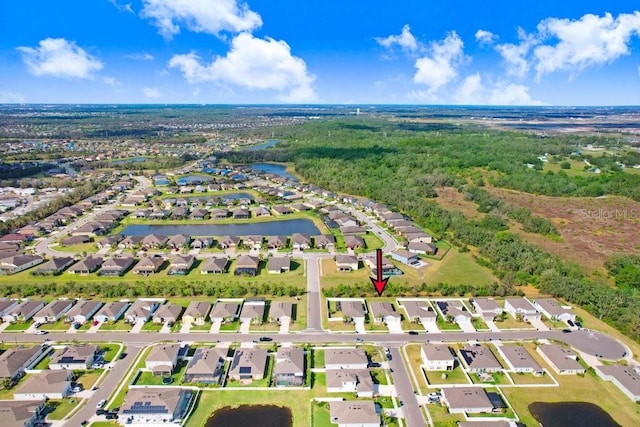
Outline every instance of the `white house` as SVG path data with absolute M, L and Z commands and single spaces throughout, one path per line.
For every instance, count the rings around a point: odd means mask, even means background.
M 426 344 L 421 347 L 421 356 L 424 369 L 430 371 L 436 371 L 453 370 L 455 366 L 455 358 L 449 346 L 445 344 Z

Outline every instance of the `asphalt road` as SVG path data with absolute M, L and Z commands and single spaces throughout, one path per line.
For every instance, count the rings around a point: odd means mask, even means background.
M 316 331 L 320 332 L 323 330 L 322 325 L 321 310 L 320 277 L 319 266 L 320 258 L 315 256 L 305 256 L 306 264 L 307 286 L 307 327 L 306 331 L 311 332 Z
M 392 357 L 388 362 L 395 387 L 399 401 L 403 403 L 401 407 L 407 427 L 422 427 L 426 425 L 423 415 L 415 395 L 413 387 L 405 366 L 402 359 L 401 353 L 398 347 L 389 347 L 389 351 Z

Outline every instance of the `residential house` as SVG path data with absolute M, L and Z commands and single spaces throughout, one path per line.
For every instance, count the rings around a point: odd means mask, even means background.
M 55 257 L 41 265 L 35 270 L 33 272 L 34 275 L 57 275 L 63 272 L 67 268 L 75 262 L 75 259 L 71 257 Z
M 50 356 L 49 369 L 54 370 L 85 370 L 90 368 L 94 361 L 95 357 L 99 350 L 97 345 L 84 344 L 80 345 L 71 345 L 57 350 Z
M 118 256 L 118 257 L 107 259 L 102 265 L 101 269 L 99 270 L 98 275 L 105 276 L 121 276 L 127 272 L 131 268 L 135 262 L 134 258 L 130 256 Z
M 240 348 L 235 351 L 229 371 L 229 378 L 232 380 L 241 381 L 260 380 L 264 378 L 266 368 L 269 355 L 268 354 L 267 350 L 258 348 Z
M 383 257 L 382 260 L 382 275 L 386 277 L 403 275 L 404 273 L 391 262 L 387 258 Z M 370 268 L 373 275 L 376 276 L 377 274 L 377 260 L 375 256 L 365 256 L 364 259 L 365 264 Z
M 188 389 L 169 387 L 160 387 L 156 388 L 148 387 L 142 388 L 131 388 L 127 393 L 118 415 L 118 424 L 123 425 L 153 425 L 168 424 L 176 426 L 180 425 L 186 417 L 188 413 L 189 404 L 194 393 Z
M 286 247 L 288 242 L 288 237 L 286 236 L 269 236 L 267 239 L 267 247 L 270 249 L 281 249 Z
M 8 275 L 17 273 L 28 269 L 34 266 L 44 262 L 43 258 L 37 255 L 22 254 L 18 254 L 4 258 L 0 262 L 0 274 Z
M 344 237 L 345 247 L 349 249 L 355 249 L 364 248 L 365 246 L 365 242 L 363 238 L 357 235 L 348 235 Z
M 354 271 L 359 269 L 359 262 L 356 256 L 340 254 L 335 257 L 337 271 Z
M 335 245 L 336 241 L 335 236 L 331 235 L 317 235 L 313 237 L 314 241 L 314 246 L 319 249 L 332 249 Z
M 165 247 L 168 240 L 168 236 L 162 236 L 151 234 L 143 237 L 141 244 L 142 248 L 147 249 L 160 249 Z
M 163 265 L 165 261 L 163 257 L 158 255 L 148 255 L 137 263 L 133 270 L 134 273 L 140 275 L 147 276 L 158 272 Z
M 272 210 L 275 215 L 285 215 L 292 214 L 293 210 L 289 207 L 287 206 L 283 206 L 277 205 L 272 207 Z
M 325 354 L 325 367 L 327 370 L 332 369 L 367 369 L 369 361 L 365 352 L 363 349 L 355 348 L 328 348 L 324 350 Z
M 176 255 L 171 258 L 169 262 L 170 262 L 168 272 L 169 275 L 187 275 L 191 269 L 195 261 L 195 257 L 192 255 Z
M 84 235 L 73 235 L 69 237 L 65 238 L 60 241 L 60 245 L 63 246 L 69 246 L 83 244 L 91 242 L 92 240 L 88 235 L 82 234 Z
M 245 300 L 240 313 L 240 322 L 249 322 L 255 324 L 259 324 L 263 323 L 264 316 L 265 312 L 265 302 L 263 299 L 259 299 L 249 299 Z
M 200 237 L 193 239 L 190 244 L 190 248 L 193 249 L 202 249 L 209 248 L 213 246 L 213 239 L 208 237 Z
M 181 220 L 187 217 L 188 213 L 188 209 L 185 207 L 176 207 L 171 211 L 170 215 L 171 219 L 177 220 Z
M 494 407 L 492 402 L 483 388 L 479 387 L 447 387 L 442 389 L 443 400 L 448 407 L 451 414 L 482 413 L 491 413 Z
M 90 255 L 76 263 L 67 270 L 70 274 L 86 275 L 96 271 L 100 268 L 103 262 L 103 258 L 96 256 Z
M 326 387 L 328 393 L 357 393 L 357 397 L 368 398 L 373 397 L 377 392 L 370 373 L 367 369 L 326 369 Z
M 539 320 L 541 317 L 540 313 L 526 298 L 522 297 L 514 297 L 510 298 L 505 298 L 505 305 L 504 309 L 515 318 L 521 318 L 526 321 Z
M 312 248 L 312 241 L 310 235 L 299 233 L 294 233 L 291 238 L 292 248 L 298 250 L 306 250 Z
M 224 367 L 229 348 L 210 348 L 198 347 L 189 361 L 184 374 L 183 381 L 189 383 L 222 384 L 224 380 Z
M 421 345 L 421 357 L 424 369 L 428 371 L 438 371 L 453 370 L 456 364 L 456 360 L 449 346 L 445 344 L 432 344 Z
M 258 272 L 259 264 L 259 258 L 254 256 L 246 255 L 241 255 L 237 258 L 234 273 L 234 275 L 243 275 L 256 276 Z
M 155 312 L 153 316 L 153 322 L 159 324 L 164 323 L 170 325 L 172 325 L 176 323 L 184 310 L 184 307 L 180 305 L 172 303 L 167 303 L 160 306 Z
M 640 374 L 637 367 L 625 365 L 601 365 L 593 367 L 598 376 L 605 380 L 610 381 L 628 397 L 635 402 L 640 402 Z
M 181 350 L 181 344 L 159 344 L 153 346 L 145 361 L 145 369 L 152 372 L 155 375 L 168 375 L 172 374 L 178 361 Z
M 0 379 L 5 380 L 17 381 L 19 379 L 25 374 L 25 371 L 35 365 L 45 354 L 48 349 L 42 346 L 24 347 L 19 345 L 14 347 L 10 347 L 1 354 L 0 355 Z
M 393 327 L 400 328 L 402 319 L 400 314 L 396 311 L 392 303 L 384 301 L 370 301 L 369 305 L 371 317 L 374 321 L 374 323 L 383 323 L 389 327 Z
M 68 396 L 70 392 L 72 372 L 71 370 L 43 370 L 28 377 L 18 388 L 14 393 L 14 399 L 19 400 L 33 400 L 62 399 Z
M 263 206 L 259 206 L 251 210 L 254 217 L 258 217 L 269 216 L 271 215 L 271 212 L 267 207 Z
M 360 300 L 341 300 L 336 302 L 337 308 L 348 321 L 352 321 L 357 323 L 360 322 L 364 324 L 365 316 L 366 311 L 363 302 Z
M 544 371 L 536 361 L 522 345 L 503 345 L 501 346 L 496 346 L 497 350 L 502 356 L 511 371 L 519 373 L 532 373 L 535 375 L 543 375 Z
M 365 234 L 367 230 L 363 227 L 359 226 L 341 226 L 343 227 L 339 227 L 340 232 L 345 236 L 350 235 L 361 234 Z
M 18 306 L 19 302 L 18 300 L 8 299 L 3 299 L 5 298 L 1 299 L 0 300 L 0 318 L 1 318 L 7 313 L 14 308 Z
M 272 301 L 270 305 L 269 314 L 269 320 L 273 322 L 281 323 L 285 320 L 292 320 L 293 306 L 292 302 L 280 301 Z
M 207 317 L 212 307 L 211 303 L 203 301 L 191 301 L 188 306 L 182 318 L 182 323 L 188 323 L 194 325 L 204 325 Z
M 220 300 L 218 300 L 210 313 L 210 317 L 213 322 L 217 322 L 218 321 L 224 323 L 232 322 L 237 320 L 239 315 L 240 308 L 240 304 L 236 302 L 227 302 Z
M 228 210 L 226 209 L 217 209 L 213 211 L 211 216 L 212 216 L 213 219 L 224 219 L 228 218 L 230 214 Z
M 236 220 L 242 220 L 249 219 L 250 217 L 250 213 L 248 209 L 244 208 L 240 207 L 242 208 L 238 208 L 233 211 L 233 218 Z
M 103 304 L 103 303 L 99 301 L 89 300 L 79 300 L 65 315 L 66 321 L 72 323 L 83 324 L 91 319 L 97 312 Z
M 460 324 L 471 323 L 471 315 L 466 309 L 462 303 L 458 301 L 437 301 L 436 305 L 440 311 L 444 319 L 448 319 Z
M 546 344 L 537 346 L 536 350 L 542 357 L 552 368 L 557 374 L 564 375 L 584 374 L 586 370 L 578 361 L 578 355 L 570 349 L 557 344 Z
M 35 427 L 39 422 L 43 416 L 45 405 L 45 400 L 35 400 L 31 401 L 15 400 L 0 400 L 0 419 L 3 420 L 3 427 Z
M 534 300 L 534 307 L 535 307 L 550 320 L 571 321 L 576 321 L 576 315 L 573 311 L 570 306 L 563 305 L 559 304 L 557 300 L 549 298 L 547 299 L 538 299 Z
M 23 300 L 21 303 L 6 312 L 3 316 L 3 321 L 8 322 L 27 321 L 31 319 L 34 315 L 44 307 L 45 307 L 45 303 L 43 301 L 29 300 Z
M 240 242 L 240 238 L 236 236 L 224 236 L 219 240 L 219 245 L 221 249 L 227 249 L 237 247 Z
M 380 415 L 376 412 L 376 407 L 373 401 L 331 401 L 329 404 L 330 422 L 338 425 L 338 427 L 379 427 L 381 422 Z
M 74 303 L 74 300 L 67 300 L 59 299 L 51 302 L 44 307 L 35 314 L 33 318 L 35 322 L 40 324 L 57 322 L 66 312 L 70 310 Z
M 477 313 L 480 314 L 483 319 L 487 321 L 492 321 L 505 310 L 497 303 L 495 299 L 491 298 L 473 298 L 471 302 Z
M 407 250 L 412 253 L 430 255 L 435 255 L 437 252 L 437 248 L 434 244 L 417 241 L 418 242 L 409 242 L 407 246 Z
M 129 307 L 130 303 L 123 301 L 113 301 L 105 304 L 98 312 L 93 318 L 99 322 L 105 322 L 109 321 L 114 322 L 118 320 L 122 317 Z
M 142 241 L 144 237 L 142 236 L 127 236 L 118 243 L 118 248 L 121 249 L 131 249 L 141 245 Z
M 227 272 L 228 258 L 224 257 L 220 257 L 216 258 L 206 258 L 202 263 L 200 267 L 200 274 L 223 274 Z
M 289 257 L 270 257 L 267 263 L 267 270 L 269 274 L 279 274 L 285 272 L 290 272 L 291 260 Z
M 479 344 L 473 345 L 466 345 L 459 350 L 461 357 L 460 359 L 463 361 L 469 372 L 476 373 L 489 372 L 497 372 L 502 371 L 503 367 L 492 352 L 487 346 Z
M 242 237 L 242 241 L 244 246 L 250 249 L 259 249 L 261 248 L 264 237 L 260 235 L 250 235 Z
M 390 253 L 391 257 L 395 260 L 400 262 L 406 265 L 411 265 L 418 262 L 418 258 L 416 254 L 408 251 L 404 249 L 397 249 Z
M 407 319 L 412 322 L 425 324 L 427 323 L 432 324 L 436 324 L 437 320 L 437 316 L 429 303 L 425 300 L 403 300 L 402 305 L 407 315 Z
M 275 387 L 297 386 L 301 386 L 304 384 L 305 372 L 305 351 L 299 347 L 280 347 L 277 351 L 275 358 L 274 377 Z
M 419 242 L 426 243 L 430 244 L 433 243 L 433 237 L 428 234 L 421 231 L 417 232 L 409 233 L 404 233 L 404 236 L 409 243 L 414 243 Z
M 134 324 L 140 322 L 145 322 L 149 320 L 160 305 L 159 301 L 155 300 L 137 299 L 125 313 L 124 317 L 127 322 Z
M 191 237 L 187 235 L 182 234 L 178 234 L 170 237 L 167 241 L 166 246 L 171 249 L 176 250 L 180 250 L 180 249 L 189 247 L 191 241 Z

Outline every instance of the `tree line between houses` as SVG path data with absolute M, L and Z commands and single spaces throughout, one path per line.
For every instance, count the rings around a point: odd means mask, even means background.
M 569 176 L 563 171 L 556 173 L 530 168 L 527 164 L 539 165 L 541 155 L 555 156 L 559 161 L 572 155 L 578 145 L 592 142 L 591 138 L 572 136 L 542 138 L 522 133 L 488 130 L 462 126 L 441 128 L 416 124 L 410 127 L 384 120 L 345 119 L 310 123 L 278 129 L 284 140 L 275 147 L 260 151 L 224 153 L 229 162 L 277 161 L 294 163 L 297 172 L 311 183 L 335 192 L 363 196 L 402 211 L 439 238 L 445 238 L 463 249 L 468 245 L 479 249 L 478 262 L 490 268 L 502 283 L 490 291 L 500 295 L 518 294 L 518 286 L 532 284 L 544 292 L 582 306 L 600 319 L 604 320 L 635 339 L 640 339 L 640 292 L 632 286 L 609 286 L 605 279 L 590 276 L 577 265 L 538 249 L 507 230 L 505 220 L 509 218 L 521 223 L 529 231 L 552 236 L 558 232 L 549 221 L 532 215 L 522 208 L 509 205 L 480 188 L 486 178 L 494 186 L 550 196 L 596 196 L 614 194 L 640 201 L 640 176 L 614 170 L 591 176 Z M 461 213 L 447 211 L 434 202 L 435 187 L 455 187 L 490 214 L 480 221 L 469 220 Z M 358 294 L 357 289 L 370 288 L 359 284 L 351 288 L 347 286 L 327 291 L 333 296 Z M 473 292 L 471 284 L 456 291 Z M 622 274 L 636 271 L 628 266 Z M 443 290 L 451 289 L 451 284 L 441 285 Z M 621 151 L 621 158 L 626 159 L 627 152 Z

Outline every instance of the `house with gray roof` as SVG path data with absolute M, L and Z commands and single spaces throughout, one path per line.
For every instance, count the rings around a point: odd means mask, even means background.
M 206 258 L 202 263 L 200 267 L 200 274 L 223 274 L 227 272 L 228 258 L 224 257 L 214 257 L 210 258 Z
M 0 317 L 2 317 L 8 312 L 19 305 L 19 301 L 18 300 L 10 299 L 0 299 Z
M 260 324 L 263 322 L 265 310 L 266 303 L 263 299 L 247 299 L 244 303 L 239 317 L 241 322 L 249 322 L 255 324 Z
M 444 319 L 451 319 L 458 324 L 469 323 L 471 322 L 471 315 L 460 301 L 442 300 L 444 301 L 437 301 L 436 305 L 440 311 Z
M 331 401 L 329 404 L 330 419 L 331 423 L 338 424 L 339 427 L 379 427 L 381 422 L 380 415 L 376 412 L 376 407 L 373 401 Z
M 21 400 L 0 400 L 0 418 L 2 421 L 4 427 L 34 427 L 42 416 L 45 406 L 45 400 L 33 400 L 29 401 Z
M 500 372 L 503 368 L 491 350 L 487 346 L 480 344 L 476 344 L 474 345 L 466 345 L 458 351 L 461 355 L 460 359 L 464 364 L 469 372 L 475 373 L 490 372 Z
M 189 323 L 193 325 L 204 325 L 207 317 L 213 305 L 214 304 L 204 301 L 193 301 L 189 303 L 182 317 L 182 323 Z
M 276 387 L 297 386 L 301 386 L 304 384 L 305 372 L 305 353 L 303 349 L 299 347 L 280 347 L 275 355 L 274 382 Z
M 34 270 L 33 274 L 40 275 L 57 275 L 63 272 L 67 268 L 75 262 L 75 259 L 71 257 L 55 257 L 41 265 L 36 269 Z
M 190 383 L 218 384 L 222 384 L 224 380 L 224 368 L 226 359 L 228 352 L 228 348 L 210 348 L 198 347 L 189 361 L 184 374 L 184 381 Z
M 560 304 L 556 299 L 548 298 L 543 298 L 534 300 L 534 307 L 535 307 L 550 320 L 570 321 L 575 321 L 576 315 L 570 306 Z
M 408 320 L 415 323 L 423 323 L 427 322 L 433 324 L 435 324 L 437 320 L 437 315 L 427 300 L 410 300 L 402 299 L 402 306 L 404 309 Z
M 0 274 L 4 274 L 8 275 L 17 273 L 28 269 L 45 261 L 43 258 L 37 255 L 19 254 L 0 259 Z
M 370 372 L 366 369 L 328 369 L 325 371 L 326 377 L 326 387 L 328 393 L 356 393 L 358 397 L 365 398 L 370 398 L 377 394 L 376 386 L 373 382 Z
M 138 299 L 129 307 L 124 316 L 126 321 L 133 324 L 135 323 L 148 321 L 152 316 L 154 312 L 159 308 L 160 302 L 156 300 Z
M 103 304 L 102 302 L 93 300 L 79 300 L 65 315 L 66 321 L 72 323 L 77 323 L 82 324 L 90 320 L 97 312 Z
M 522 319 L 527 321 L 538 320 L 541 318 L 540 312 L 524 297 L 511 297 L 505 299 L 504 309 L 515 318 L 522 317 Z
M 537 346 L 536 350 L 557 374 L 564 375 L 584 374 L 586 370 L 578 361 L 578 355 L 572 350 L 557 344 L 545 344 Z
M 210 313 L 210 317 L 213 322 L 219 321 L 223 323 L 228 322 L 232 322 L 238 319 L 240 308 L 240 304 L 236 302 L 233 302 L 218 300 Z
M 339 309 L 343 316 L 349 320 L 354 322 L 359 321 L 364 322 L 366 310 L 362 301 L 360 300 L 340 300 L 335 304 L 339 304 Z
M 511 371 L 519 373 L 532 373 L 535 375 L 543 375 L 544 371 L 541 367 L 526 349 L 520 345 L 508 345 L 507 344 L 500 346 L 496 346 L 496 348 L 503 358 Z
M 396 311 L 392 303 L 385 301 L 370 301 L 369 304 L 371 318 L 374 320 L 374 323 L 383 323 L 388 326 L 390 325 L 400 327 L 401 321 L 402 319 L 400 314 Z
M 275 235 L 277 236 L 269 236 L 267 239 L 267 247 L 270 249 L 281 249 L 286 247 L 288 242 L 288 237 L 286 236 L 279 236 Z
M 450 347 L 445 344 L 435 344 L 429 343 L 421 346 L 421 359 L 425 370 L 432 371 L 437 371 L 454 370 L 456 359 L 453 354 Z
M 137 263 L 133 270 L 134 273 L 140 275 L 147 276 L 158 272 L 166 260 L 161 256 L 155 255 L 148 255 Z
M 43 357 L 47 350 L 41 346 L 26 347 L 19 345 L 19 346 L 8 348 L 4 353 L 0 354 L 0 379 L 4 380 L 8 379 L 16 381 L 24 375 L 25 371 L 33 366 Z
M 483 319 L 488 321 L 492 321 L 505 310 L 499 305 L 495 299 L 491 298 L 471 298 L 471 303 L 478 314 L 480 314 Z
M 313 236 L 314 242 L 314 246 L 319 249 L 326 249 L 333 248 L 335 245 L 336 241 L 335 236 L 331 235 L 315 235 L 317 236 Z
M 169 262 L 168 275 L 187 275 L 191 269 L 195 261 L 195 256 L 188 254 L 184 255 L 176 255 L 171 258 Z
M 173 373 L 177 363 L 181 350 L 181 345 L 176 343 L 177 344 L 158 344 L 153 346 L 145 361 L 145 369 L 154 373 L 154 375 L 159 374 L 167 375 Z
M 270 305 L 269 312 L 269 320 L 273 322 L 281 323 L 285 319 L 292 320 L 293 306 L 292 302 L 282 301 L 272 301 Z
M 480 387 L 447 387 L 442 389 L 443 400 L 449 408 L 449 412 L 453 414 L 480 413 L 490 413 L 494 408 L 493 404 L 484 389 Z
M 594 367 L 595 371 L 599 377 L 605 380 L 610 381 L 628 397 L 635 402 L 640 402 L 640 374 L 638 367 L 625 365 L 601 365 Z
M 44 307 L 35 314 L 33 318 L 36 323 L 52 323 L 56 322 L 68 311 L 73 307 L 74 301 L 70 300 L 59 299 L 51 302 Z
M 327 348 L 324 350 L 325 354 L 325 369 L 367 369 L 369 362 L 366 353 L 363 349 L 355 348 Z
M 250 348 L 240 348 L 235 351 L 229 371 L 229 375 L 230 380 L 243 381 L 259 380 L 264 378 L 266 368 L 269 355 L 268 354 L 267 350 L 258 348 L 248 349 Z
M 235 247 L 239 244 L 241 240 L 239 237 L 235 236 L 223 236 L 219 241 L 219 245 L 222 249 L 226 249 Z
M 354 271 L 359 269 L 359 262 L 356 256 L 340 254 L 335 257 L 337 271 Z
M 304 250 L 312 248 L 312 243 L 311 236 L 307 234 L 299 233 L 293 233 L 291 240 L 291 244 L 294 249 Z
M 2 317 L 4 322 L 8 322 L 27 321 L 31 319 L 38 311 L 45 307 L 45 303 L 43 301 L 31 300 L 23 300 L 23 301 L 6 312 Z
M 86 275 L 96 271 L 100 268 L 103 263 L 103 258 L 96 256 L 90 255 L 76 263 L 67 270 L 70 274 Z
M 255 276 L 257 275 L 260 261 L 258 257 L 247 255 L 241 255 L 237 258 L 235 266 L 234 275 L 244 275 Z
M 103 263 L 101 268 L 98 273 L 99 275 L 108 276 L 121 276 L 129 270 L 133 265 L 135 261 L 134 257 L 128 256 L 119 256 L 117 257 L 108 259 Z

